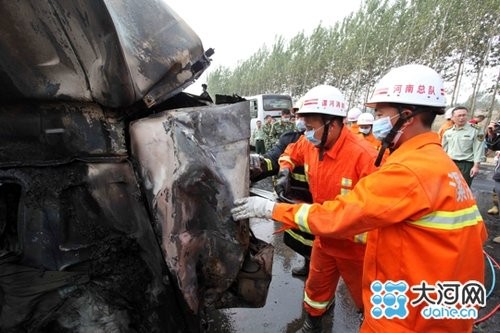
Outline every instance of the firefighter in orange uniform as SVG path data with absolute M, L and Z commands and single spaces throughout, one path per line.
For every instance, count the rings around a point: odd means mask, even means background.
M 374 146 L 376 150 L 379 150 L 381 146 L 381 142 L 375 138 L 375 137 L 372 132 L 372 128 L 374 120 L 374 116 L 370 113 L 366 112 L 364 113 L 363 113 L 358 117 L 357 124 L 359 128 L 359 136 L 367 141 Z
M 365 140 L 361 140 L 344 125 L 343 121 L 346 115 L 344 96 L 337 88 L 321 84 L 307 92 L 303 99 L 303 105 L 297 113 L 303 116 L 306 126 L 305 134 L 295 143 L 289 145 L 279 159 L 280 168 L 275 189 L 278 194 L 286 192 L 291 178 L 289 172 L 299 165 L 304 165 L 305 174 L 314 203 L 321 203 L 349 193 L 360 178 L 376 170 L 374 162 L 377 156 L 377 150 Z M 334 239 L 322 237 L 316 237 L 313 244 L 308 278 L 305 285 L 304 306 L 308 315 L 300 332 L 313 332 L 321 329 L 321 318 L 333 302 L 336 288 L 341 275 L 359 311 L 363 309 L 361 282 L 366 240 L 366 233 L 342 239 Z
M 322 204 L 300 205 L 279 204 L 265 199 L 242 198 L 236 201 L 232 213 L 235 220 L 257 216 L 274 219 L 317 235 L 338 238 L 369 231 L 364 266 L 363 281 L 364 320 L 360 332 L 472 332 L 475 309 L 485 303 L 483 244 L 487 236 L 484 224 L 473 196 L 459 170 L 442 149 L 437 133 L 430 131 L 436 114 L 443 114 L 445 105 L 443 82 L 438 73 L 426 66 L 412 64 L 393 69 L 378 82 L 367 106 L 373 107 L 378 118 L 373 125 L 374 135 L 384 142 L 379 157 L 387 147 L 393 152 L 377 171 L 361 179 L 350 193 Z M 448 284 L 463 296 L 454 298 L 442 291 Z M 466 297 L 471 287 L 476 287 L 476 298 Z M 429 314 L 433 307 L 439 310 Z M 387 303 L 382 303 L 388 293 Z
M 362 112 L 359 108 L 355 107 L 352 107 L 347 113 L 347 115 L 345 119 L 345 123 L 348 129 L 350 129 L 354 134 L 358 134 L 359 132 L 359 128 L 357 122 L 358 118 L 362 113 Z

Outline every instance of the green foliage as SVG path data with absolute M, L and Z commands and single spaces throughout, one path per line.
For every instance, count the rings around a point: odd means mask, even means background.
M 342 88 L 351 106 L 364 103 L 378 78 L 392 67 L 410 63 L 426 64 L 438 70 L 448 82 L 452 83 L 455 93 L 449 91 L 454 103 L 464 75 L 475 77 L 473 99 L 480 95 L 482 74 L 500 65 L 500 0 L 480 0 L 474 1 L 450 0 L 365 0 L 360 9 L 330 27 L 319 25 L 308 36 L 302 31 L 288 41 L 278 36 L 269 50 L 265 45 L 233 69 L 221 66 L 209 74 L 208 83 L 212 90 L 222 94 L 252 95 L 262 93 L 288 93 L 297 99 L 313 86 L 320 84 L 329 84 Z M 489 83 L 484 89 L 490 95 L 494 90 Z

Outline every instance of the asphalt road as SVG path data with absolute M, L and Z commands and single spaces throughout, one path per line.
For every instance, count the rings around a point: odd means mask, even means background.
M 305 316 L 302 307 L 304 280 L 291 276 L 291 269 L 302 264 L 302 258 L 282 243 L 282 234 L 273 234 L 279 226 L 266 220 L 256 219 L 251 221 L 251 227 L 258 237 L 273 244 L 275 248 L 273 267 L 273 278 L 271 283 L 266 305 L 262 308 L 252 309 L 230 309 L 218 310 L 209 312 L 209 333 L 232 333 L 236 332 L 253 333 L 282 332 L 289 333 L 297 331 L 302 324 Z M 478 203 L 479 208 L 487 226 L 489 234 L 488 241 L 485 245 L 485 251 L 493 257 L 498 262 L 500 258 L 500 244 L 493 243 L 491 239 L 500 234 L 500 221 L 498 216 L 491 216 L 485 212 L 491 207 L 493 164 L 481 166 L 481 173 L 473 180 L 472 189 Z M 359 320 L 344 284 L 340 283 L 337 292 L 336 306 L 324 321 L 325 326 L 324 332 L 330 332 L 353 333 L 358 331 L 359 325 Z M 486 290 L 492 290 L 491 296 L 487 300 L 487 306 L 479 312 L 480 318 L 484 316 L 500 302 L 499 290 L 500 276 L 496 279 L 496 284 L 492 288 L 492 271 L 487 263 L 486 272 Z M 500 332 L 500 317 L 498 313 L 487 320 L 475 326 L 474 333 L 493 332 Z M 258 186 L 267 189 L 271 189 L 270 180 L 264 180 Z

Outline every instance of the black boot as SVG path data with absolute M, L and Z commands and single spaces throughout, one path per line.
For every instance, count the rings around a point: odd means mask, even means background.
M 297 333 L 321 333 L 322 331 L 322 320 L 323 316 L 318 316 L 314 317 L 308 314 L 306 314 L 306 318 L 301 329 L 296 332 Z
M 302 267 L 293 268 L 292 271 L 292 275 L 297 276 L 307 276 L 309 271 L 309 268 L 310 260 L 306 258 L 305 257 L 304 264 Z

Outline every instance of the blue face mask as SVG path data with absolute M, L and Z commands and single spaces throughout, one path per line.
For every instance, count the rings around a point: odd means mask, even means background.
M 296 129 L 299 131 L 304 131 L 306 130 L 306 126 L 304 120 L 302 119 L 297 119 L 295 122 Z
M 372 132 L 375 137 L 379 140 L 382 141 L 389 133 L 392 130 L 393 126 L 390 120 L 400 115 L 396 115 L 392 117 L 389 116 L 383 117 L 374 121 L 372 127 Z
M 321 144 L 321 140 L 315 138 L 315 131 L 325 126 L 323 125 L 317 129 L 307 130 L 304 133 L 304 134 L 307 140 L 313 144 L 313 145 L 318 146 Z

